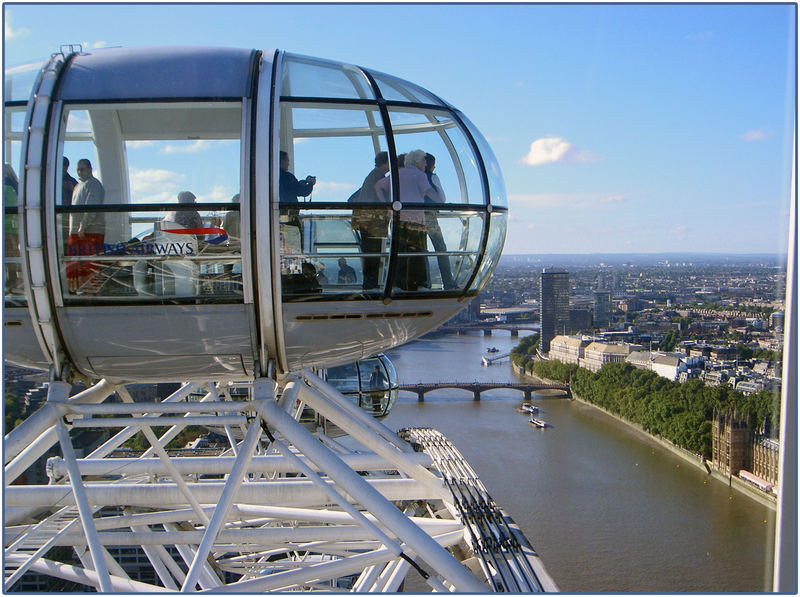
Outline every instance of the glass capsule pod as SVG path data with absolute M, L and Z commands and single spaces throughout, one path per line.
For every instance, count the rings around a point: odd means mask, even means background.
M 325 370 L 323 376 L 326 381 L 346 397 L 350 398 L 358 406 L 373 416 L 380 419 L 386 416 L 394 405 L 397 399 L 399 391 L 398 376 L 390 359 L 383 354 L 375 357 L 348 364 L 332 367 Z
M 500 168 L 485 139 L 461 112 L 429 91 L 396 77 L 361 67 L 282 52 L 212 48 L 110 49 L 58 53 L 45 63 L 5 71 L 5 358 L 15 363 L 119 381 L 157 381 L 248 378 L 268 373 L 346 365 L 416 338 L 454 316 L 482 289 L 497 264 L 505 238 L 507 206 Z

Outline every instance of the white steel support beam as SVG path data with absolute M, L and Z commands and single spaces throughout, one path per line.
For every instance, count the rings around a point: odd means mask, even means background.
M 78 419 L 71 422 L 73 428 L 102 428 L 127 427 L 134 428 L 138 431 L 143 427 L 157 425 L 161 426 L 176 425 L 185 426 L 189 425 L 210 426 L 229 424 L 238 424 L 246 421 L 245 417 L 235 416 L 199 416 L 188 414 L 182 417 L 149 417 L 135 418 L 125 417 Z
M 260 417 L 265 405 L 269 403 L 271 396 L 263 396 L 264 402 L 251 423 L 246 436 L 241 445 L 240 450 L 213 515 L 181 589 L 182 592 L 194 591 L 200 570 L 200 566 L 208 555 L 225 520 L 246 474 L 247 466 L 261 435 Z M 256 380 L 254 387 L 266 389 L 267 380 Z M 262 398 L 260 390 L 256 389 L 255 394 L 257 398 Z
M 413 449 L 406 441 L 402 439 L 394 432 L 374 417 L 368 414 L 362 409 L 346 398 L 332 386 L 315 374 L 308 370 L 303 370 L 303 379 L 308 385 L 318 391 L 360 423 L 362 427 L 372 431 L 387 442 L 393 445 L 399 450 L 405 453 L 412 453 Z
M 234 456 L 238 456 L 238 446 L 234 436 L 230 425 L 225 425 L 224 429 L 230 445 L 233 452 Z M 219 395 L 217 387 L 214 383 L 210 383 L 208 388 L 213 400 L 219 401 Z M 226 391 L 223 395 L 227 401 L 233 403 L 228 393 Z M 238 402 L 234 404 L 243 404 Z
M 351 543 L 375 540 L 374 530 L 352 525 L 343 525 L 286 527 L 282 526 L 228 530 L 221 530 L 216 539 L 215 544 L 226 545 L 234 544 L 263 545 L 301 544 L 316 541 L 327 543 Z M 206 531 L 199 530 L 153 531 L 137 525 L 138 531 L 98 531 L 99 543 L 106 546 L 170 545 L 179 543 L 195 545 L 201 543 Z M 71 531 L 58 537 L 51 545 L 60 546 L 81 545 L 87 543 L 84 536 Z M 429 535 L 439 534 L 461 529 L 454 529 L 448 525 L 440 527 L 431 525 L 424 530 Z M 400 555 L 398 549 L 394 556 Z
M 134 427 L 130 427 L 122 430 L 99 447 L 86 457 L 89 458 L 102 458 L 107 456 L 136 433 L 139 429 Z M 194 382 L 185 384 L 175 392 L 161 402 L 170 402 L 183 400 L 197 388 L 201 385 Z
M 141 430 L 161 461 L 165 466 L 169 474 L 186 498 L 199 519 L 203 524 L 207 525 L 209 521 L 201 505 L 194 496 L 184 480 L 182 475 L 174 467 L 171 460 L 165 450 L 161 445 L 157 437 L 150 427 L 143 427 Z
M 154 567 L 166 587 L 171 588 L 177 591 L 179 587 L 175 582 L 175 580 L 182 583 L 185 578 L 185 574 L 172 557 L 162 545 L 142 545 L 142 549 L 150 560 L 154 563 Z M 138 532 L 149 531 L 149 527 L 143 526 L 132 525 L 131 530 Z M 162 568 L 166 566 L 166 571 Z
M 301 569 L 271 574 L 264 577 L 230 584 L 216 588 L 214 592 L 245 592 L 249 593 L 275 591 L 301 585 L 306 582 L 317 580 L 326 580 L 359 573 L 369 566 L 382 566 L 394 558 L 393 554 L 385 547 L 366 553 L 324 563 L 311 565 Z M 463 533 L 453 532 L 433 538 L 443 549 L 460 542 Z M 475 588 L 467 592 L 486 592 L 487 587 L 479 582 L 480 588 Z M 413 554 L 413 550 L 408 548 L 409 555 Z
M 117 561 L 113 557 L 104 546 L 101 547 L 104 560 L 109 571 L 112 576 L 117 576 L 121 578 L 130 579 L 129 575 L 128 575 Z
M 67 429 L 62 420 L 57 420 L 56 427 L 63 455 L 68 468 L 73 495 L 80 514 L 81 522 L 91 554 L 94 568 L 97 573 L 97 587 L 102 592 L 111 592 L 112 586 L 108 570 L 106 566 L 102 548 L 93 523 L 93 515 L 80 474 L 75 463 L 75 455 Z
M 155 451 L 159 459 L 182 492 L 186 497 L 190 504 L 202 523 L 207 525 L 209 521 L 201 506 L 192 493 L 186 484 L 182 476 L 174 467 L 171 460 L 165 450 L 161 445 L 153 430 L 149 427 L 143 427 L 141 430 L 147 440 Z M 134 402 L 126 389 L 122 388 L 119 393 L 123 400 L 127 402 Z M 133 413 L 135 417 L 137 413 Z
M 6 436 L 3 443 L 4 463 L 7 464 L 29 446 L 35 439 L 52 427 L 60 414 L 53 402 L 65 402 L 69 404 L 84 403 L 88 404 L 101 402 L 114 392 L 118 386 L 101 379 L 100 382 L 67 400 L 70 386 L 64 382 L 54 381 L 49 384 L 47 402 L 38 410 L 26 419 Z M 58 439 L 54 435 L 53 444 Z
M 456 586 L 458 590 L 465 592 L 480 592 L 485 590 L 483 583 L 479 581 L 449 553 L 420 529 L 409 521 L 406 516 L 382 496 L 359 474 L 343 464 L 340 459 L 276 404 L 267 402 L 262 409 L 262 415 L 266 421 L 280 431 L 299 450 L 304 454 L 359 503 L 363 505 L 400 539 L 407 544 L 431 566 Z
M 401 471 L 424 484 L 432 490 L 438 492 L 440 498 L 447 500 L 451 499 L 450 492 L 443 485 L 440 479 L 432 473 L 409 458 L 407 453 L 403 452 L 394 444 L 389 442 L 383 437 L 371 432 L 360 424 L 359 417 L 347 416 L 352 414 L 349 408 L 344 408 L 344 403 L 357 409 L 360 413 L 365 415 L 364 411 L 345 400 L 329 400 L 329 396 L 317 389 L 304 386 L 300 386 L 300 396 L 307 404 L 361 443 L 390 462 Z M 324 384 L 329 388 L 334 392 L 336 391 Z
M 49 551 L 53 546 L 57 545 L 62 536 L 70 532 L 73 527 L 77 526 L 79 519 L 75 518 L 64 526 L 61 530 L 57 532 L 32 554 L 28 556 L 29 559 L 16 570 L 5 580 L 4 587 L 7 592 L 14 584 L 33 564 L 38 559 Z M 5 551 L 5 557 L 12 555 L 16 550 L 22 546 L 26 538 L 32 533 L 22 533 Z M 31 530 L 34 532 L 46 524 L 51 519 L 60 515 L 64 510 L 62 510 L 37 525 Z M 71 542 L 67 545 L 73 545 L 75 542 Z
M 4 480 L 6 488 L 31 466 L 55 444 L 59 440 L 54 426 L 52 426 L 41 435 L 34 439 L 30 445 L 19 454 L 19 455 L 6 465 L 4 473 Z
M 380 575 L 371 592 L 391 593 L 396 592 L 397 588 L 404 578 L 411 565 L 406 560 L 394 560 L 389 562 Z
M 45 559 L 40 559 L 31 567 L 30 571 L 93 587 L 98 586 L 98 574 L 92 570 L 73 566 Z M 112 576 L 110 580 L 111 591 L 123 593 L 143 592 L 141 593 L 167 592 L 165 588 L 150 584 Z M 24 556 L 14 555 L 10 559 L 21 558 Z
M 155 504 L 161 507 L 186 507 L 186 500 L 176 485 L 171 483 L 146 484 L 126 483 L 90 484 L 85 489 L 91 503 L 100 506 L 134 506 L 151 507 Z M 253 505 L 277 506 L 289 503 L 301 507 L 325 506 L 330 499 L 309 481 L 301 480 L 274 480 L 276 481 L 244 483 L 239 490 L 239 502 Z M 16 486 L 12 485 L 5 490 L 5 507 L 24 506 L 54 507 L 76 504 L 71 490 L 62 485 Z M 434 492 L 412 479 L 364 479 L 370 485 L 390 501 L 411 500 L 430 500 L 440 498 L 439 493 Z M 219 502 L 225 483 L 215 482 L 202 483 L 188 483 L 189 488 L 201 504 L 215 504 Z
M 91 475 L 95 476 L 112 474 L 123 475 L 164 474 L 168 472 L 167 467 L 158 460 L 137 458 L 116 458 L 110 459 L 84 458 L 77 462 L 82 475 Z M 189 458 L 172 458 L 171 462 L 174 469 L 185 475 L 190 474 L 219 475 L 229 473 L 235 461 L 235 457 L 218 457 L 193 456 Z M 267 455 L 265 456 L 253 456 L 247 468 L 247 473 L 299 473 L 299 468 L 281 455 Z M 382 457 L 373 453 L 341 454 L 342 460 L 353 469 L 361 471 L 388 470 L 396 470 L 395 466 Z M 66 475 L 66 468 L 61 458 L 53 457 L 48 460 L 48 466 L 57 478 Z M 408 459 L 425 468 L 432 463 L 431 457 L 423 452 L 408 454 Z M 299 454 L 298 458 L 313 470 L 317 470 L 315 465 Z
M 160 445 L 165 446 L 173 439 L 185 428 L 186 424 L 184 422 L 170 427 L 159 439 Z M 209 401 L 213 398 L 209 392 L 198 402 L 205 402 Z M 153 449 L 149 448 L 142 456 L 142 458 L 147 458 L 153 455 Z
M 7 487 L 32 465 L 58 441 L 58 437 L 53 426 L 58 417 L 62 414 L 56 404 L 94 403 L 103 401 L 114 392 L 117 386 L 102 380 L 97 384 L 67 400 L 70 386 L 63 382 L 57 381 L 51 382 L 48 388 L 48 396 L 45 405 L 8 434 L 4 440 L 4 459 L 6 463 L 4 482 Z
M 344 510 L 348 514 L 352 517 L 354 521 L 368 531 L 393 553 L 398 556 L 403 552 L 394 539 L 385 534 L 378 526 L 366 518 L 363 514 L 336 491 L 334 487 L 328 484 L 319 477 L 318 473 L 312 470 L 301 462 L 297 458 L 281 440 L 275 439 L 272 445 L 279 450 L 287 459 L 295 458 L 295 464 L 300 468 L 302 473 L 316 485 L 326 492 L 328 496 Z
M 167 558 L 171 559 L 163 546 L 155 546 L 140 544 L 143 551 L 150 562 L 157 576 L 165 587 L 172 590 L 177 591 L 178 587 L 163 558 L 165 553 Z M 142 532 L 149 531 L 149 527 L 133 526 L 130 529 L 135 532 Z
M 214 573 L 210 570 L 208 562 L 203 562 L 201 566 L 202 570 L 199 577 L 198 582 L 203 589 L 212 589 L 218 586 L 220 582 Z M 183 544 L 175 544 L 174 546 L 188 568 L 194 560 L 195 549 L 191 545 Z M 180 530 L 177 524 L 170 523 L 163 526 L 166 530 L 176 532 Z
M 351 591 L 355 593 L 362 592 L 368 592 L 381 572 L 381 569 L 377 566 L 369 566 L 363 570 L 354 584 Z
M 180 413 L 239 412 L 257 409 L 257 403 L 251 401 L 233 402 L 220 402 L 212 399 L 206 402 L 183 402 L 135 403 L 130 396 L 129 392 L 123 387 L 119 387 L 118 393 L 127 397 L 125 403 L 109 403 L 85 405 L 80 404 L 68 405 L 68 412 L 80 415 L 133 415 L 141 417 L 147 413 L 151 414 L 170 413 Z

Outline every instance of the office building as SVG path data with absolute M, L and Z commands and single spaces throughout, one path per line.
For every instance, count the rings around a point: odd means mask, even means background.
M 544 268 L 541 275 L 540 293 L 541 351 L 545 353 L 549 353 L 550 341 L 557 335 L 564 335 L 568 333 L 570 325 L 569 298 L 569 275 L 565 270 L 550 268 Z
M 593 323 L 595 328 L 609 329 L 611 322 L 612 305 L 611 296 L 611 292 L 606 290 L 598 290 L 594 292 L 594 304 Z

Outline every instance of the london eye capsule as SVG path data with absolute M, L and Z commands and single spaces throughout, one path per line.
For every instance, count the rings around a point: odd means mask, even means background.
M 336 367 L 365 358 L 415 338 L 448 320 L 482 289 L 498 261 L 505 237 L 507 205 L 500 169 L 486 141 L 461 112 L 432 93 L 412 83 L 370 69 L 278 51 L 201 48 L 106 49 L 87 52 L 72 47 L 33 69 L 9 69 L 5 82 L 5 173 L 5 359 L 19 364 L 114 381 L 241 379 L 311 367 Z

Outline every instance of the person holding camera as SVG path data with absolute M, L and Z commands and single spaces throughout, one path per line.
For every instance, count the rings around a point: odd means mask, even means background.
M 316 183 L 316 177 L 312 176 L 308 176 L 302 180 L 298 180 L 289 170 L 290 163 L 287 151 L 280 150 L 280 157 L 279 197 L 280 203 L 298 203 L 298 196 L 306 197 L 311 194 Z

